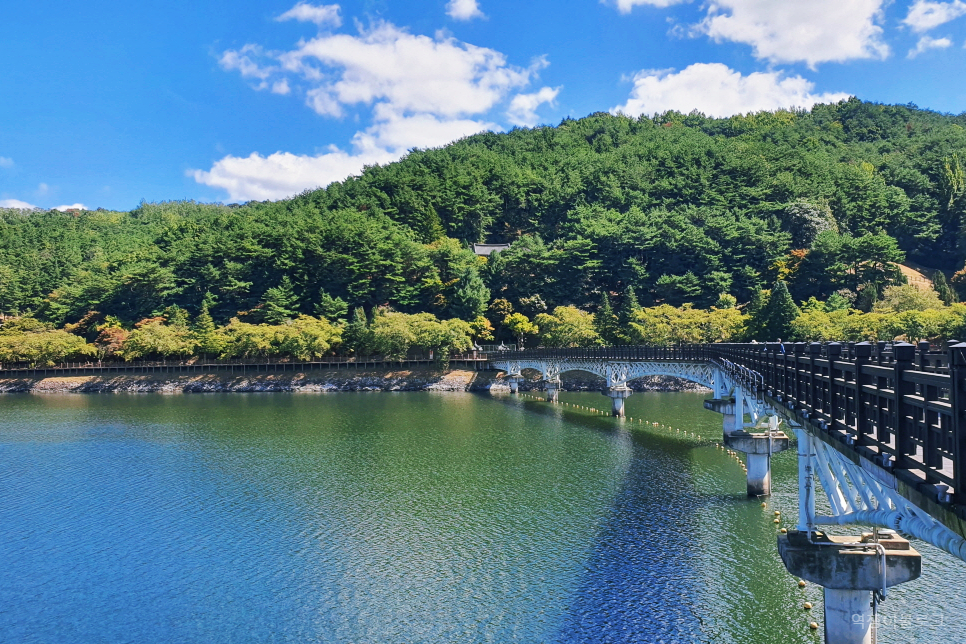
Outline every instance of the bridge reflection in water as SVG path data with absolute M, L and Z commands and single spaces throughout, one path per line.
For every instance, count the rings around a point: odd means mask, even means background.
M 770 494 L 770 455 L 789 447 L 790 437 L 779 426 L 791 429 L 797 438 L 799 469 L 799 512 L 797 529 L 778 537 L 779 552 L 789 572 L 825 587 L 825 640 L 837 643 L 872 643 L 877 606 L 887 595 L 889 587 L 921 576 L 921 557 L 902 536 L 920 538 L 966 561 L 966 343 L 953 342 L 942 351 L 933 351 L 928 343 L 726 344 L 514 351 L 488 355 L 491 366 L 504 371 L 514 393 L 526 368 L 540 372 L 550 402 L 556 402 L 562 372 L 587 371 L 606 379 L 603 393 L 613 399 L 612 414 L 623 417 L 624 401 L 633 393 L 627 382 L 642 376 L 663 375 L 688 379 L 710 388 L 714 395 L 704 406 L 722 414 L 724 444 L 748 455 L 748 490 L 750 497 Z M 871 526 L 873 531 L 847 537 L 827 535 L 819 525 L 851 525 Z M 829 503 L 830 515 L 817 515 L 814 503 L 820 490 Z

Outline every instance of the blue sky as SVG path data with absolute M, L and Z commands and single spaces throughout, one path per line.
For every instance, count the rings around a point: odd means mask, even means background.
M 133 209 L 139 202 L 178 199 L 231 202 L 280 198 L 358 173 L 365 164 L 390 162 L 414 147 L 433 147 L 478 131 L 547 124 L 600 111 L 646 114 L 672 109 L 718 115 L 811 104 L 855 95 L 865 100 L 916 105 L 944 112 L 966 112 L 966 2 L 921 0 L 634 0 L 506 1 L 502 0 L 350 1 L 330 5 L 277 0 L 156 1 L 125 4 L 95 0 L 82 3 L 38 0 L 2 3 L 0 51 L 0 207 Z

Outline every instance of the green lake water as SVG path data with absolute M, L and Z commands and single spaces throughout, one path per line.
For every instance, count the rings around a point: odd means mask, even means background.
M 558 406 L 526 396 L 425 393 L 3 396 L 0 420 L 0 643 L 342 642 L 384 644 L 426 642 L 820 642 L 807 623 L 821 618 L 821 588 L 799 589 L 778 560 L 772 510 L 780 510 L 788 526 L 798 515 L 795 452 L 779 454 L 774 463 L 776 493 L 765 508 L 745 496 L 744 475 L 735 459 L 716 447 L 721 435 L 721 417 L 702 409 L 703 393 L 638 393 L 627 400 L 628 420 L 617 420 L 576 406 L 609 409 L 609 399 L 596 393 L 564 393 Z M 922 579 L 891 590 L 883 609 L 879 642 L 966 642 L 966 564 L 918 543 L 925 560 Z M 804 600 L 817 604 L 811 613 L 801 609 Z

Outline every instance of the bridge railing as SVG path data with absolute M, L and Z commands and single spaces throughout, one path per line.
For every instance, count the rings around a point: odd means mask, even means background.
M 632 345 L 619 345 L 615 346 L 578 348 L 539 348 L 491 353 L 487 356 L 492 360 L 532 360 L 555 359 L 589 359 L 612 360 L 705 360 L 711 358 L 711 353 L 706 349 L 717 345 L 682 345 L 660 346 Z
M 879 464 L 910 485 L 941 501 L 952 499 L 959 505 L 966 505 L 966 343 L 951 342 L 945 349 L 932 348 L 928 343 L 788 343 L 681 345 L 663 347 L 643 346 L 622 346 L 576 349 L 535 349 L 502 353 L 491 358 L 519 360 L 565 359 L 713 361 L 750 389 L 798 413 L 820 431 Z
M 934 351 L 924 344 L 915 346 L 903 343 L 811 344 L 797 343 L 792 345 L 767 344 L 760 348 L 743 345 L 723 345 L 718 350 L 730 359 L 760 373 L 768 393 L 785 405 L 800 412 L 824 432 L 895 473 L 897 477 L 938 499 L 945 499 L 951 494 L 958 503 L 966 503 L 966 424 L 963 419 L 966 406 L 966 368 L 965 345 L 954 343 L 944 351 Z

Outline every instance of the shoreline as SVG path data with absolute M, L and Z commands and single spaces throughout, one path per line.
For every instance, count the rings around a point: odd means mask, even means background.
M 373 369 L 348 372 L 344 370 L 315 370 L 300 372 L 237 374 L 218 372 L 187 374 L 130 374 L 103 376 L 0 377 L 0 394 L 19 393 L 42 394 L 69 393 L 219 393 L 290 392 L 425 391 L 459 392 L 474 391 L 509 391 L 509 386 L 504 380 L 505 372 L 456 369 L 443 370 L 426 367 L 406 369 Z M 682 379 L 663 376 L 651 376 L 630 381 L 628 385 L 635 391 L 707 391 L 703 387 Z M 563 391 L 600 391 L 604 384 L 602 379 L 588 378 L 586 374 L 575 373 L 561 375 Z M 544 387 L 539 379 L 528 379 L 520 383 L 520 391 L 540 391 Z

